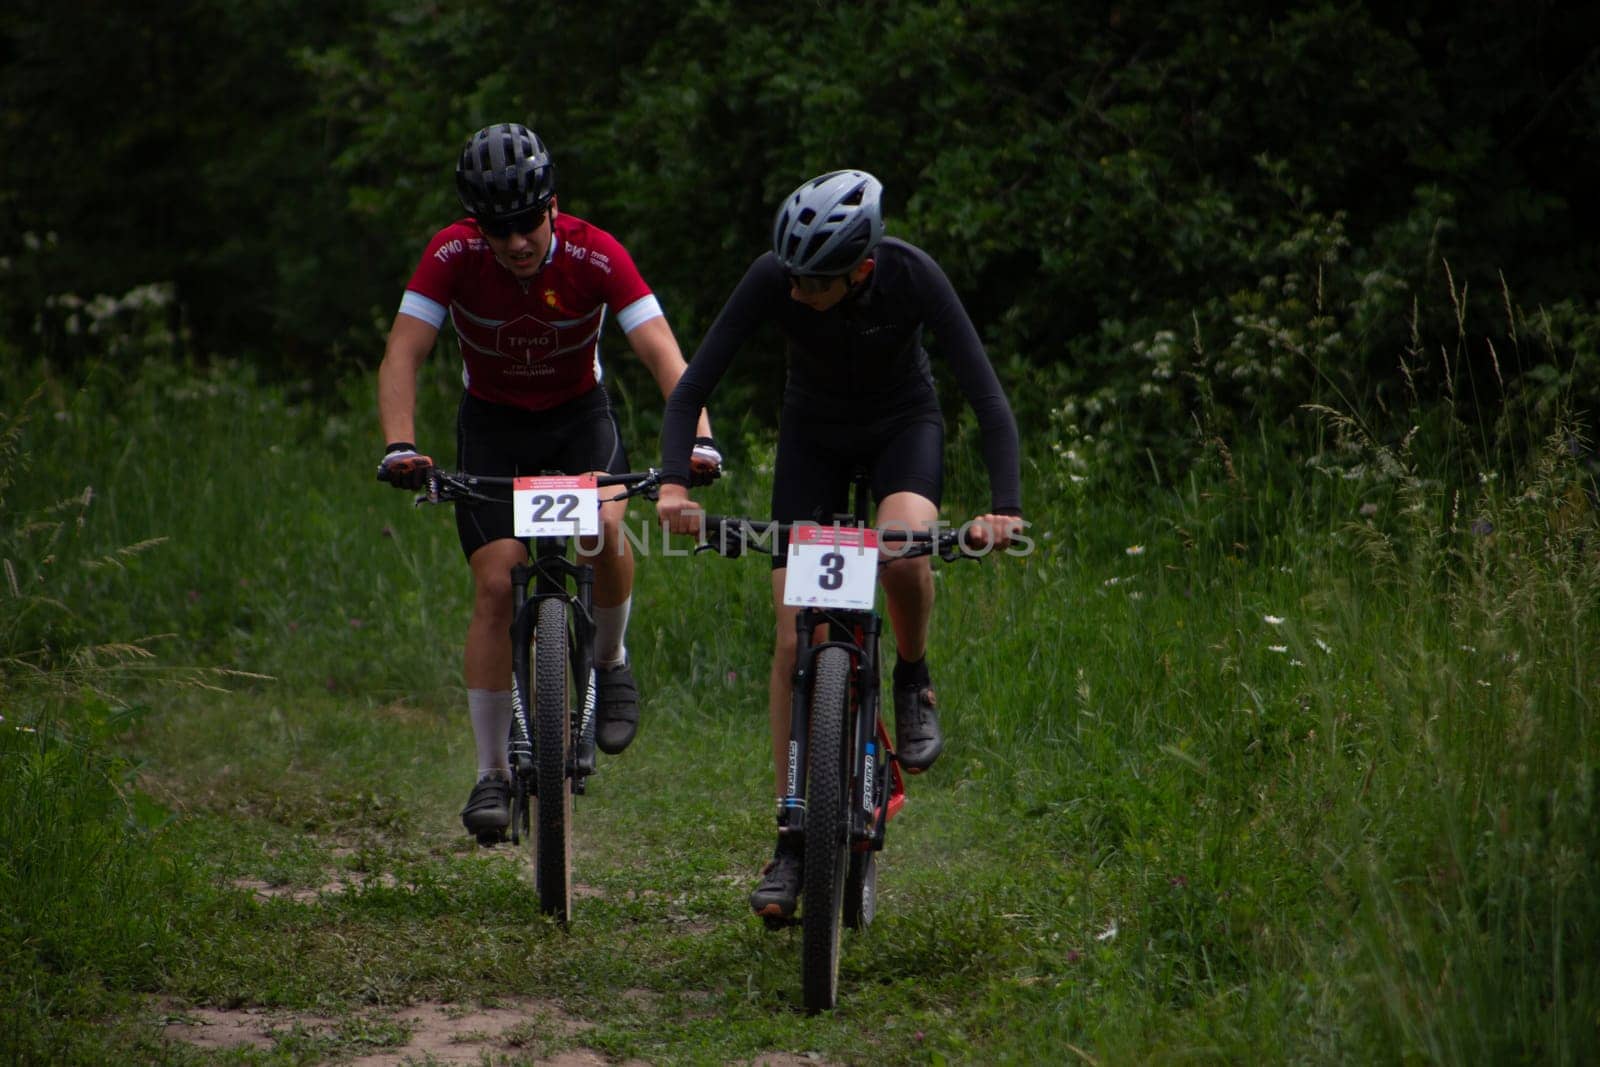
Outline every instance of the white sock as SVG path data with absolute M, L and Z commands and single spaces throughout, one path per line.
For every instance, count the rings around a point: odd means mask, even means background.
M 506 690 L 468 689 L 469 714 L 473 730 L 477 754 L 478 780 L 492 773 L 510 779 L 507 749 L 512 713 L 512 691 Z
M 595 647 L 596 663 L 598 667 L 617 667 L 626 661 L 625 633 L 631 608 L 631 595 L 618 605 L 609 608 L 593 607 L 593 615 L 596 625 Z

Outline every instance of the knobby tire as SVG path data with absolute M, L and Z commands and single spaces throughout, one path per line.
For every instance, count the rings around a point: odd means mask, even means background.
M 547 597 L 538 602 L 535 642 L 535 709 L 537 796 L 537 832 L 535 836 L 535 878 L 541 909 L 565 925 L 570 918 L 572 796 L 568 785 L 567 768 L 570 745 L 570 697 L 568 658 L 569 641 L 566 604 L 560 597 Z
M 850 857 L 849 826 L 850 730 L 850 655 L 844 648 L 825 648 L 818 653 L 812 680 L 807 775 L 805 849 L 803 875 L 803 1001 L 808 1012 L 829 1010 L 836 1006 L 845 880 Z

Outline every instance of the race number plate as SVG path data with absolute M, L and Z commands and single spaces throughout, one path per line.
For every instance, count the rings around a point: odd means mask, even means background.
M 867 610 L 873 608 L 877 573 L 878 542 L 876 530 L 851 527 L 800 526 L 795 528 L 790 540 L 784 596 L 785 605 L 801 607 L 828 607 Z
M 594 536 L 599 532 L 598 491 L 594 475 L 518 477 L 513 483 L 513 508 L 514 534 L 519 537 L 556 537 L 578 535 Z

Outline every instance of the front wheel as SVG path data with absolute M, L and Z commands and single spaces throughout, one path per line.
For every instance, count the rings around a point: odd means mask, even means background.
M 818 652 L 812 684 L 809 729 L 803 893 L 803 989 L 805 1008 L 812 1013 L 833 1008 L 836 1004 L 845 885 L 849 855 L 849 791 L 851 758 L 847 742 L 850 705 L 850 655 L 845 649 L 834 647 Z
M 567 612 L 563 599 L 552 596 L 539 600 L 535 638 L 535 711 L 537 803 L 537 831 L 535 837 L 535 878 L 541 909 L 564 925 L 570 918 L 571 884 L 570 878 L 572 798 L 567 779 L 571 698 L 569 682 Z

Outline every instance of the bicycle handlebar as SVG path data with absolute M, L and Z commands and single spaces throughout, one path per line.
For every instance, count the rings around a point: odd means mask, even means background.
M 734 516 L 702 515 L 701 534 L 707 538 L 696 546 L 695 552 L 714 552 L 729 559 L 741 556 L 752 540 L 762 541 L 790 533 L 799 528 L 830 528 L 824 524 L 813 522 L 782 522 Z M 990 546 L 978 551 L 968 545 L 960 528 L 932 531 L 890 527 L 874 529 L 881 543 L 906 546 L 894 553 L 894 559 L 936 554 L 947 563 L 962 559 L 981 559 L 991 551 Z M 860 529 L 856 525 L 840 523 L 840 529 Z
M 486 495 L 481 488 L 511 489 L 517 479 L 510 476 L 476 475 L 460 471 L 448 471 L 434 467 L 428 469 L 426 483 L 415 499 L 415 504 L 469 501 L 506 504 L 510 502 L 508 497 Z M 601 499 L 603 503 L 639 495 L 655 500 L 661 481 L 661 472 L 653 467 L 646 471 L 596 475 L 596 487 L 624 486 L 623 492 Z M 386 481 L 385 472 L 379 471 L 379 480 Z

